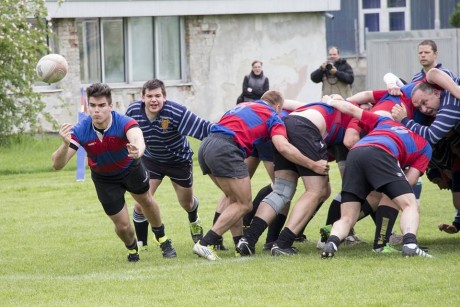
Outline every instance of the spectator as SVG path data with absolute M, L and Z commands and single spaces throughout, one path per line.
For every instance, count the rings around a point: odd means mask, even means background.
M 242 94 L 238 98 L 237 103 L 246 102 L 250 102 L 255 101 L 260 99 L 265 92 L 269 90 L 269 80 L 264 74 L 262 68 L 263 64 L 260 60 L 256 60 L 252 62 L 252 71 L 247 75 L 244 78 L 242 89 Z
M 341 96 L 346 98 L 352 95 L 351 87 L 354 81 L 354 76 L 352 67 L 348 64 L 346 60 L 340 57 L 340 49 L 334 46 L 329 48 L 329 56 L 328 61 L 323 62 L 319 68 L 311 73 L 311 80 L 316 83 L 322 82 L 322 95 L 340 94 Z

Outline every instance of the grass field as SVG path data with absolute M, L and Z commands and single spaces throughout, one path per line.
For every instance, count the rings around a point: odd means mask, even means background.
M 441 191 L 424 179 L 421 210 L 421 223 L 418 236 L 420 243 L 429 247 L 435 259 L 403 258 L 399 255 L 376 255 L 371 251 L 374 228 L 370 218 L 357 223 L 356 230 L 365 244 L 341 248 L 333 260 L 321 260 L 315 244 L 319 236 L 318 230 L 324 222 L 328 206 L 328 201 L 306 229 L 310 243 L 297 244 L 301 254 L 290 258 L 273 257 L 262 251 L 263 237 L 259 243 L 256 256 L 249 258 L 234 258 L 234 251 L 220 252 L 221 261 L 211 263 L 192 254 L 193 243 L 188 232 L 187 216 L 178 204 L 169 181 L 165 179 L 156 196 L 160 204 L 167 233 L 172 239 L 178 254 L 177 259 L 163 259 L 158 247 L 151 245 L 148 251 L 141 253 L 141 261 L 135 264 L 126 262 L 126 249 L 114 233 L 112 223 L 105 215 L 98 201 L 88 172 L 85 182 L 75 181 L 75 162 L 59 172 L 52 171 L 50 156 L 61 141 L 57 137 L 30 138 L 19 144 L 0 149 L 0 204 L 1 212 L 0 235 L 0 306 L 203 306 L 208 305 L 231 306 L 247 305 L 258 306 L 435 306 L 460 305 L 459 289 L 460 265 L 460 235 L 449 235 L 438 231 L 436 225 L 441 222 L 451 222 L 454 212 L 449 192 Z M 201 174 L 195 162 L 195 191 L 200 200 L 200 215 L 206 230 L 211 226 L 215 206 L 220 194 L 210 180 Z M 253 193 L 268 183 L 268 177 L 261 166 L 253 180 Z M 340 184 L 336 167 L 332 164 L 331 179 L 333 194 L 338 193 Z M 227 245 L 231 247 L 231 237 L 228 233 L 224 237 Z M 131 213 L 133 199 L 127 197 Z M 302 189 L 299 185 L 296 199 Z M 192 142 L 196 149 L 198 142 Z

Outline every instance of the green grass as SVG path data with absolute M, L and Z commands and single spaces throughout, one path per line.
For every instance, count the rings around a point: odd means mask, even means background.
M 399 255 L 376 255 L 371 250 L 374 228 L 370 218 L 357 223 L 356 231 L 367 244 L 350 247 L 343 246 L 332 260 L 321 260 L 315 242 L 319 236 L 318 230 L 324 222 L 328 206 L 328 201 L 307 228 L 306 233 L 311 242 L 297 245 L 301 255 L 288 258 L 274 258 L 262 251 L 263 236 L 257 247 L 257 255 L 251 258 L 235 258 L 233 250 L 219 253 L 222 261 L 210 262 L 193 255 L 186 214 L 179 206 L 169 181 L 165 180 L 157 193 L 167 233 L 172 239 L 178 254 L 177 259 L 163 259 L 158 247 L 150 246 L 148 251 L 141 254 L 141 262 L 134 264 L 126 262 L 126 250 L 114 233 L 112 223 L 105 215 L 98 201 L 88 172 L 85 182 L 75 182 L 75 165 L 70 165 L 60 172 L 52 172 L 50 156 L 60 143 L 59 137 L 33 139 L 0 150 L 0 206 L 1 210 L 0 237 L 0 306 L 124 306 L 128 305 L 151 306 L 200 306 L 209 305 L 300 306 L 304 305 L 319 306 L 334 305 L 343 306 L 434 306 L 458 305 L 460 301 L 458 294 L 460 236 L 438 232 L 437 223 L 451 221 L 454 213 L 450 193 L 441 191 L 424 179 L 419 237 L 420 242 L 429 247 L 435 259 L 403 258 Z M 209 229 L 220 193 L 208 178 L 202 175 L 195 162 L 195 190 L 200 200 L 200 215 L 206 229 Z M 253 180 L 253 193 L 269 182 L 264 170 L 261 166 Z M 338 192 L 340 183 L 336 166 L 332 164 L 331 181 L 334 194 Z M 230 234 L 225 234 L 225 243 L 232 246 Z M 133 199 L 126 197 L 131 211 Z M 299 185 L 296 199 L 302 190 Z M 198 143 L 194 141 L 193 146 L 197 149 Z

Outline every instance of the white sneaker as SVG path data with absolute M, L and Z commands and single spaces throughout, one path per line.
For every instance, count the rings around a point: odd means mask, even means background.
M 205 258 L 211 261 L 214 261 L 220 259 L 217 255 L 214 249 L 214 245 L 204 246 L 199 243 L 201 242 L 197 242 L 194 246 L 193 248 L 193 252 L 197 255 L 201 257 Z

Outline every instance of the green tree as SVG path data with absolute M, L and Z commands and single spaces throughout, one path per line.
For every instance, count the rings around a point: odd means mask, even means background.
M 452 14 L 449 19 L 449 22 L 451 26 L 458 28 L 460 28 L 460 2 L 456 4 L 457 8 L 456 9 Z
M 34 92 L 33 85 L 36 79 L 35 67 L 40 57 L 49 51 L 46 39 L 50 33 L 47 19 L 47 10 L 43 0 L 2 0 L 0 7 L 0 123 L 0 144 L 4 144 L 9 136 L 27 131 L 36 132 L 39 114 L 43 111 L 45 105 L 41 100 L 40 94 Z

